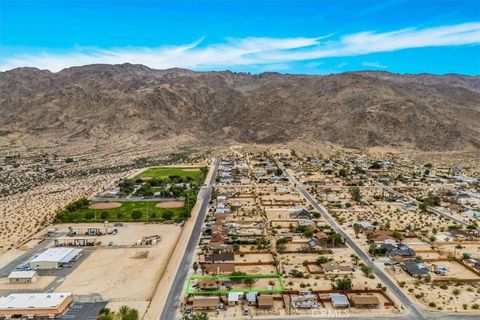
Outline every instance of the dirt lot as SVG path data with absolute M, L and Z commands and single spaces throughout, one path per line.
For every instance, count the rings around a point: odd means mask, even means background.
M 55 280 L 56 276 L 40 276 L 36 281 L 32 283 L 12 283 L 14 284 L 9 283 L 9 279 L 7 278 L 0 278 L 0 291 L 19 290 L 23 291 L 36 290 L 41 290 L 45 288 L 51 283 Z
M 244 254 L 243 257 L 239 254 L 235 254 L 235 262 L 273 262 L 274 260 L 273 256 L 269 253 L 264 253 L 266 254 Z
M 479 311 L 471 308 L 471 306 L 480 301 L 480 289 L 477 284 L 472 284 L 458 285 L 451 283 L 439 284 L 435 285 L 421 281 L 411 277 L 401 270 L 394 271 L 388 268 L 387 270 L 399 283 L 404 282 L 405 284 L 403 290 L 415 300 L 418 301 L 420 306 L 427 310 L 447 312 L 458 312 L 475 313 Z M 456 269 L 462 266 L 448 266 L 449 270 L 461 271 Z M 440 265 L 446 265 L 448 262 L 436 262 Z M 441 278 L 432 273 L 432 279 Z M 461 276 L 457 274 L 457 277 L 461 278 Z M 463 268 L 464 271 L 469 271 Z
M 88 209 L 110 209 L 117 208 L 121 207 L 122 204 L 118 202 L 102 202 L 100 203 L 96 203 L 89 205 Z
M 461 243 L 462 248 L 460 249 L 461 248 L 456 249 L 457 244 L 437 244 L 439 250 L 444 251 L 444 252 L 454 254 L 456 250 L 456 254 L 458 258 L 459 257 L 464 253 L 468 253 L 467 252 L 471 253 L 473 258 L 480 258 L 480 240 L 479 242 L 473 243 Z
M 276 209 L 265 209 L 268 220 L 272 220 L 279 219 L 283 220 L 287 219 L 291 219 L 291 217 L 289 214 L 289 210 L 296 209 L 302 209 L 302 207 L 301 206 L 297 207 L 288 208 Z
M 156 207 L 161 208 L 179 208 L 184 206 L 184 201 L 164 201 L 156 204 Z
M 78 295 L 88 295 L 98 293 L 104 298 L 114 302 L 121 301 L 126 305 L 130 301 L 145 301 L 150 299 L 163 272 L 171 251 L 174 247 L 181 228 L 173 225 L 158 225 L 126 224 L 119 231 L 117 235 L 106 236 L 101 239 L 112 237 L 115 245 L 125 245 L 132 244 L 143 235 L 157 234 L 161 236 L 160 242 L 151 247 L 116 247 L 98 248 L 81 264 L 74 270 L 56 290 L 58 292 L 72 292 Z
M 249 274 L 277 274 L 277 270 L 274 265 L 266 265 L 246 266 L 241 266 L 241 265 L 235 267 L 235 271 L 238 271 L 243 272 Z

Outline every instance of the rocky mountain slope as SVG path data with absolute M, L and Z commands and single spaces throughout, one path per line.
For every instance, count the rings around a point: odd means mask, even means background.
M 377 146 L 403 146 L 426 150 L 451 150 L 474 146 L 480 149 L 480 77 L 453 75 L 437 76 L 425 74 L 415 75 L 402 75 L 380 72 L 356 72 L 325 76 L 285 75 L 274 73 L 256 75 L 228 72 L 196 72 L 180 69 L 156 70 L 140 65 L 91 65 L 66 69 L 57 73 L 31 68 L 20 68 L 0 73 L 0 135 L 4 141 L 21 138 L 33 142 L 43 140 L 74 143 L 89 141 L 93 142 L 135 137 L 141 140 L 157 140 L 178 135 L 188 135 L 203 141 L 220 144 L 224 140 L 242 142 L 274 143 L 298 140 L 317 142 L 329 142 L 349 147 L 362 148 Z

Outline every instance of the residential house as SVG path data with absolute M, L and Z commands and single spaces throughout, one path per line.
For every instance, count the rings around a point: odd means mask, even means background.
M 380 304 L 379 298 L 373 295 L 352 295 L 349 297 L 352 305 L 353 306 L 357 308 L 379 308 Z
M 258 308 L 265 309 L 269 309 L 273 308 L 274 302 L 273 296 L 271 295 L 259 295 L 257 298 L 257 302 Z
M 403 259 L 414 258 L 416 255 L 415 251 L 412 248 L 405 244 L 399 243 L 401 244 L 395 244 L 385 243 L 381 245 L 382 246 L 380 247 L 386 249 L 386 253 L 390 258 L 394 259 L 397 257 Z
M 199 283 L 199 288 L 202 290 L 217 290 L 220 288 L 220 284 L 218 280 L 214 279 L 200 279 L 198 285 Z
M 207 263 L 203 264 L 203 266 L 204 270 L 209 274 L 230 274 L 234 272 L 235 270 L 235 264 L 233 263 Z
M 236 305 L 242 300 L 244 293 L 242 292 L 229 292 L 227 296 L 227 300 L 229 305 Z
M 406 262 L 401 268 L 411 276 L 416 278 L 419 277 L 424 277 L 428 275 L 429 271 L 429 270 L 423 263 L 411 262 Z
M 348 308 L 350 305 L 347 296 L 343 294 L 333 293 L 330 294 L 330 295 L 332 306 L 337 309 L 344 308 Z
M 329 262 L 322 264 L 321 263 L 321 267 L 324 272 L 326 277 L 328 277 L 340 275 L 352 275 L 353 269 L 351 266 L 345 265 L 340 265 L 336 262 L 332 261 L 333 262 Z
M 217 296 L 194 296 L 193 299 L 192 309 L 195 310 L 215 310 L 218 308 L 219 304 L 219 297 Z
M 309 293 L 300 293 L 300 295 L 293 295 L 289 298 L 291 298 L 291 304 L 293 308 L 299 308 L 308 309 L 317 308 L 319 307 L 319 303 L 317 297 L 317 295 Z
M 246 300 L 248 305 L 255 305 L 257 302 L 257 297 L 258 293 L 256 292 L 247 292 L 246 295 Z

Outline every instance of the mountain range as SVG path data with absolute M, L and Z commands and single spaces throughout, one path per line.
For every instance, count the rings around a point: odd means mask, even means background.
M 222 143 L 226 141 L 269 144 L 297 141 L 324 142 L 360 149 L 379 146 L 406 147 L 421 150 L 455 150 L 470 148 L 480 149 L 480 77 L 451 74 L 439 76 L 428 74 L 399 74 L 371 71 L 352 72 L 328 75 L 296 75 L 273 73 L 251 74 L 226 71 L 198 72 L 182 69 L 154 70 L 142 65 L 123 64 L 119 65 L 90 65 L 65 69 L 56 73 L 34 68 L 18 68 L 0 73 L 0 135 L 4 142 L 20 138 L 33 144 L 38 140 L 67 143 L 107 141 L 114 137 L 116 141 L 127 137 L 153 141 L 183 135 L 190 136 L 202 143 Z

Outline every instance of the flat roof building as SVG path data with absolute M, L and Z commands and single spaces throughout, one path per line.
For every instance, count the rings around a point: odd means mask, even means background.
M 331 302 L 334 308 L 348 308 L 350 305 L 347 296 L 343 294 L 333 293 L 331 295 L 330 293 Z
M 0 317 L 10 318 L 14 317 L 23 318 L 52 318 L 57 317 L 65 313 L 72 302 L 73 302 L 72 293 L 25 293 L 21 294 L 11 294 L 5 297 L 0 297 Z
M 82 249 L 74 248 L 58 247 L 60 248 L 54 248 L 48 249 L 28 262 L 32 269 L 54 269 L 59 268 L 67 264 L 76 260 L 80 253 L 81 253 Z

